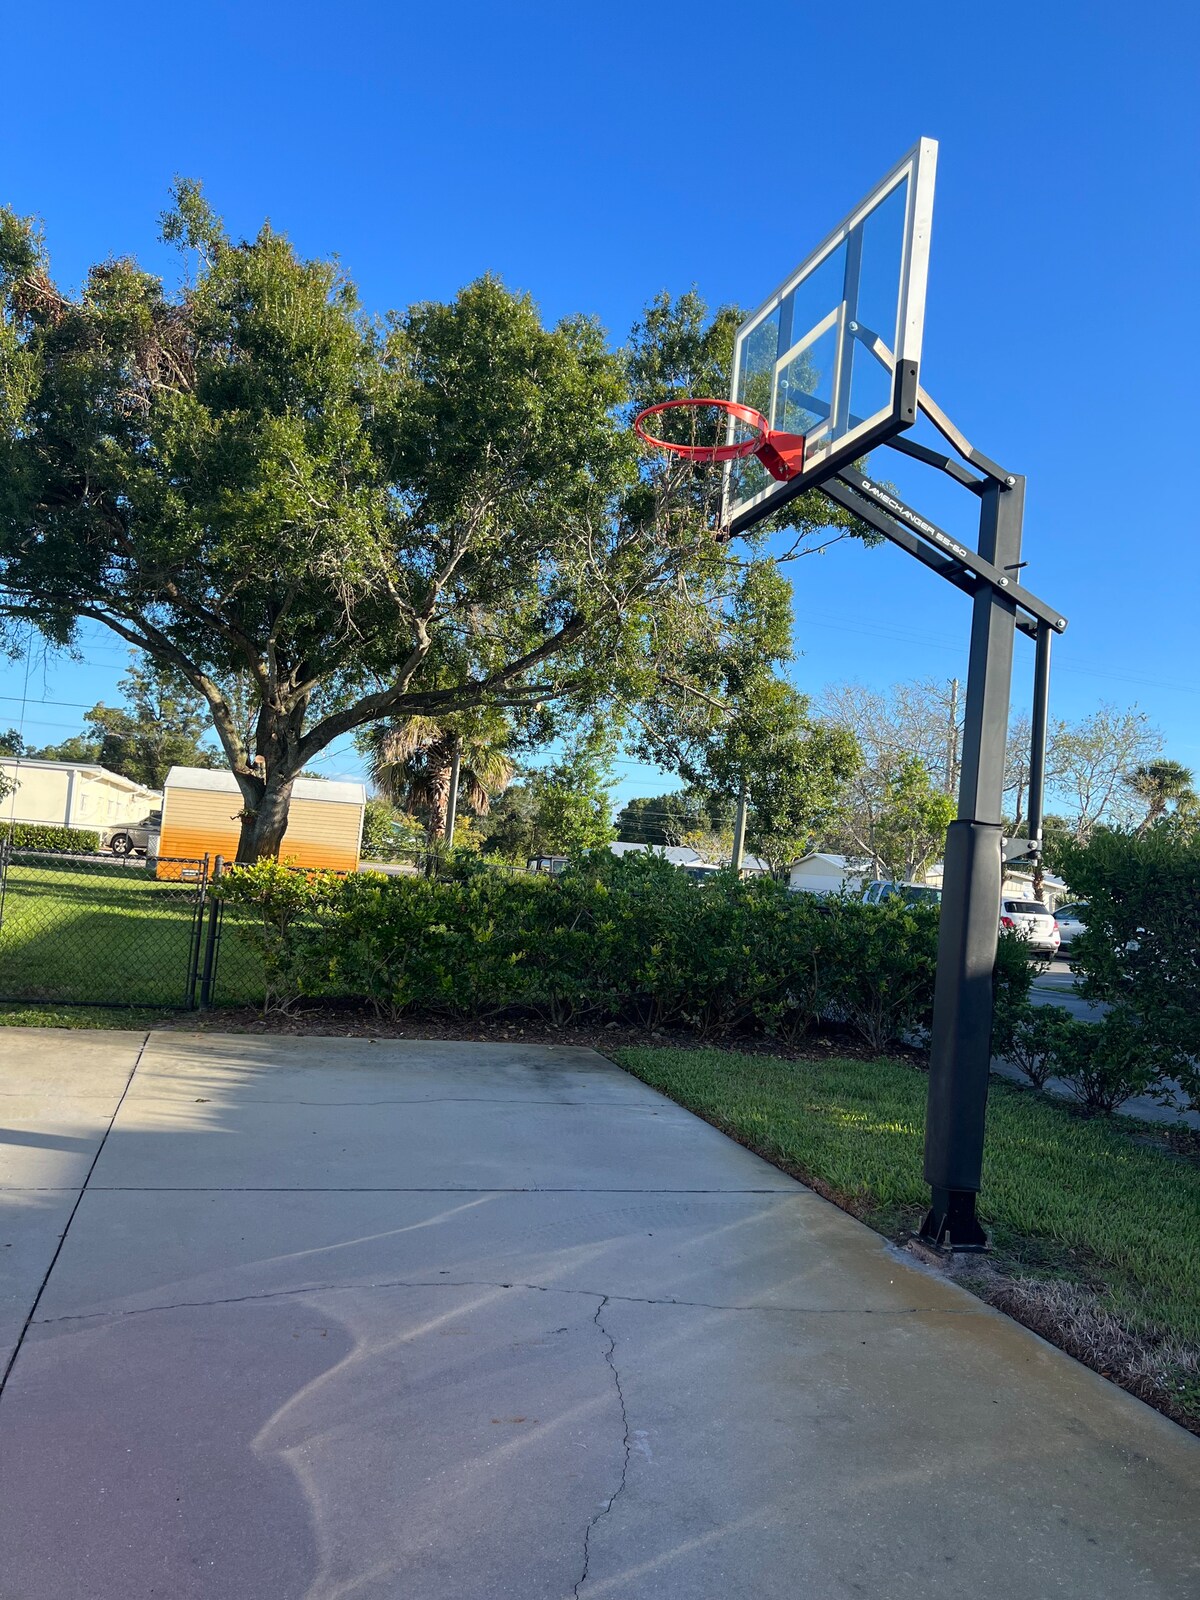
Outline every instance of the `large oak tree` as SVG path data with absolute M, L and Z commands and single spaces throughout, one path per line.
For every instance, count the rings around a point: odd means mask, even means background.
M 99 623 L 183 678 L 203 699 L 243 799 L 239 861 L 279 852 L 294 777 L 336 737 L 383 719 L 440 718 L 485 707 L 503 711 L 526 732 L 550 733 L 556 714 L 607 707 L 615 718 L 708 691 L 696 679 L 695 641 L 710 639 L 761 557 L 714 540 L 713 475 L 640 459 L 628 425 L 631 405 L 677 393 L 710 393 L 728 359 L 733 312 L 708 320 L 695 296 L 657 301 L 626 352 L 613 352 L 595 321 L 577 316 L 545 329 L 532 302 L 488 276 L 445 303 L 422 303 L 381 320 L 367 315 L 337 263 L 305 260 L 270 226 L 249 241 L 231 241 L 193 183 L 180 184 L 162 230 L 194 266 L 178 288 L 125 259 L 94 266 L 77 296 L 56 287 L 36 227 L 0 212 L 0 618 L 31 623 L 56 645 L 71 646 L 81 622 Z M 831 520 L 818 503 L 795 502 L 788 515 L 801 536 Z

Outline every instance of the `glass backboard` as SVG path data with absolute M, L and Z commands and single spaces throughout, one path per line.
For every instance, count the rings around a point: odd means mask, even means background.
M 755 456 L 729 463 L 724 482 L 723 524 L 753 523 L 796 494 L 915 421 L 937 152 L 937 142 L 923 138 L 737 331 L 730 398 L 761 411 L 773 430 L 805 435 L 804 472 L 784 485 L 771 477 Z

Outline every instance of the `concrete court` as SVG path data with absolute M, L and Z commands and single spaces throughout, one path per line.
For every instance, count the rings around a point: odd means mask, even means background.
M 10 1272 L 3 1334 L 14 1342 L 37 1302 L 0 1403 L 0 1596 L 5 1600 L 591 1600 L 853 1600 L 1193 1600 L 1200 1591 L 1200 1442 L 961 1291 L 912 1264 L 847 1216 L 588 1050 L 536 1046 L 6 1030 L 0 1035 L 2 1263 Z

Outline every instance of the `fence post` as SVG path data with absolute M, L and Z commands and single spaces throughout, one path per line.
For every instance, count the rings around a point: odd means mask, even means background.
M 221 911 L 221 903 L 218 897 L 210 895 L 204 946 L 203 964 L 200 987 L 200 1010 L 211 1009 Z M 214 885 L 221 877 L 224 865 L 223 856 L 216 855 L 211 881 Z
M 196 1009 L 196 995 L 199 972 L 207 887 L 209 876 L 209 857 L 206 852 L 201 863 L 196 908 L 193 916 L 186 975 L 184 1004 L 187 1011 Z M 151 859 L 147 854 L 147 863 Z
M 0 929 L 3 925 L 7 885 L 8 873 L 12 848 L 12 824 L 5 837 L 0 840 Z

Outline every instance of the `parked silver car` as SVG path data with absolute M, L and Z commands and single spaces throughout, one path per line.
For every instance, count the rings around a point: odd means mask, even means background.
M 1061 905 L 1055 913 L 1060 935 L 1059 954 L 1066 956 L 1076 938 L 1085 930 L 1088 904 L 1085 900 Z
M 107 849 L 120 856 L 139 855 L 143 856 L 157 852 L 157 843 L 161 829 L 162 815 L 161 809 L 149 813 L 137 823 L 124 825 L 104 831 L 102 842 Z
M 941 905 L 942 889 L 920 884 L 886 880 L 875 880 L 865 887 L 862 897 L 864 903 L 878 905 L 889 899 L 898 898 L 907 906 L 920 904 Z
M 1060 933 L 1055 917 L 1043 903 L 1030 900 L 1005 898 L 1001 900 L 1000 930 L 1014 932 L 1027 941 L 1032 953 L 1051 956 L 1057 953 L 1060 941 Z

